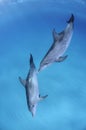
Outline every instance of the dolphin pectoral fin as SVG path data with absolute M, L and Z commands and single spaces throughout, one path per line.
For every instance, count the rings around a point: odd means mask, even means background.
M 59 57 L 58 61 L 57 59 L 56 62 L 61 62 L 65 60 L 68 56 L 69 55 L 67 55 L 63 57 Z
M 48 98 L 48 95 L 42 96 L 39 95 L 39 100 L 42 100 L 46 98 L 47 96 Z
M 20 77 L 19 76 L 19 80 L 24 87 L 26 84 L 26 80 L 24 80 Z

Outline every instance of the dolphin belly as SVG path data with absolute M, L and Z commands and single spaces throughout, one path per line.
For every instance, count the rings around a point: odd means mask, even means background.
M 49 52 L 42 62 L 40 63 L 42 64 L 46 64 L 47 65 L 56 61 L 59 57 L 63 55 L 66 50 L 66 45 L 62 45 L 58 44 L 60 45 L 55 46 L 55 48 Z
M 28 96 L 30 102 L 33 102 L 38 99 L 39 94 L 38 85 L 37 78 L 38 77 L 34 76 L 30 79 L 29 84 L 27 88 L 27 92 Z

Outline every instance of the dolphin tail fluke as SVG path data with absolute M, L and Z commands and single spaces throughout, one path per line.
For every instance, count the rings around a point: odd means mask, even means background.
M 47 96 L 48 98 L 48 95 L 42 96 L 39 95 L 39 100 L 44 100 Z
M 30 67 L 33 68 L 31 67 L 35 68 L 35 64 L 34 63 L 32 54 L 30 54 Z
M 26 85 L 26 80 L 23 80 L 20 76 L 19 79 L 20 83 L 24 86 Z
M 67 23 L 71 23 L 72 22 L 73 24 L 74 20 L 74 15 L 72 14 L 70 18 L 67 22 Z
M 67 55 L 63 57 L 59 57 L 58 61 L 57 59 L 56 62 L 61 62 L 65 60 L 68 56 L 69 55 Z

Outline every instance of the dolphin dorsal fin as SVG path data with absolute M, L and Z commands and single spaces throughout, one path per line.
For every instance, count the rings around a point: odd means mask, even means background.
M 20 83 L 24 86 L 26 86 L 26 80 L 23 80 L 20 76 L 19 79 Z
M 54 42 L 58 40 L 59 39 L 59 35 L 58 34 L 55 30 L 55 27 L 52 32 L 53 37 L 54 41 Z

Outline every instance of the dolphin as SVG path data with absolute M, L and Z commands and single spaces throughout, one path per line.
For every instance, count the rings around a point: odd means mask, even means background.
M 24 80 L 20 77 L 19 76 L 19 80 L 24 87 L 25 87 L 26 93 L 27 104 L 28 108 L 32 115 L 33 116 L 35 116 L 36 110 L 36 109 L 38 102 L 46 98 L 48 95 L 42 96 L 40 96 L 38 87 L 37 74 L 38 73 L 35 66 L 33 59 L 32 54 L 30 54 L 30 67 L 29 72 L 25 80 Z
M 45 68 L 49 66 L 51 64 L 55 62 L 61 62 L 65 60 L 68 56 L 68 55 L 63 56 L 63 55 L 67 49 L 70 43 L 72 37 L 74 25 L 74 15 L 72 14 L 70 18 L 67 22 L 68 23 L 66 27 L 62 32 L 58 33 L 54 30 L 56 29 L 53 29 L 52 35 L 53 33 L 53 43 L 48 51 L 40 63 L 40 65 L 38 71 L 40 71 Z

